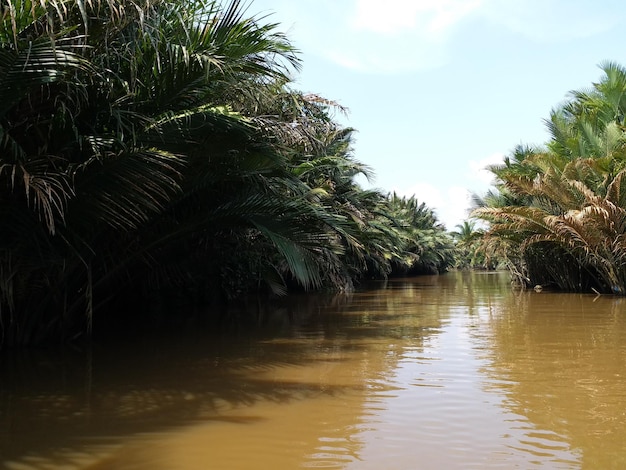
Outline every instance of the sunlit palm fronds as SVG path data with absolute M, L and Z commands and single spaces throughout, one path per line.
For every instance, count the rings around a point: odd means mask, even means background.
M 546 122 L 550 136 L 545 151 L 527 153 L 510 164 L 491 169 L 497 177 L 499 194 L 513 194 L 513 198 L 506 202 L 490 196 L 476 201 L 479 207 L 473 214 L 489 222 L 490 226 L 482 242 L 486 250 L 499 246 L 510 258 L 526 283 L 551 283 L 565 289 L 624 293 L 624 254 L 623 250 L 625 197 L 622 185 L 626 147 L 624 124 L 626 109 L 626 69 L 613 62 L 602 63 L 603 77 L 589 89 L 571 92 L 569 100 L 553 111 Z

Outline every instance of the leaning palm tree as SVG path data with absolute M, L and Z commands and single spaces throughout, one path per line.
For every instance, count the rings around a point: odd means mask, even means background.
M 176 284 L 193 276 L 178 259 L 181 255 L 207 257 L 225 247 L 213 245 L 212 240 L 242 240 L 247 244 L 261 236 L 269 249 L 283 256 L 295 278 L 306 285 L 314 285 L 319 277 L 313 254 L 320 243 L 292 223 L 303 215 L 320 217 L 306 205 L 284 199 L 284 190 L 306 191 L 286 170 L 285 162 L 250 119 L 230 106 L 235 90 L 250 89 L 272 80 L 285 80 L 298 62 L 294 49 L 273 27 L 244 16 L 242 3 L 234 0 L 224 7 L 216 2 L 184 2 L 149 1 L 139 4 L 120 1 L 92 2 L 51 0 L 33 3 L 8 0 L 0 29 L 0 76 L 2 99 L 0 114 L 2 195 L 1 199 L 3 244 L 0 248 L 0 303 L 5 343 L 29 342 L 51 333 L 89 331 L 94 311 L 109 301 L 145 285 Z
M 626 228 L 624 206 L 626 202 L 622 185 L 624 170 L 611 180 L 604 196 L 599 195 L 576 175 L 593 174 L 594 160 L 576 160 L 569 164 L 563 172 L 552 171 L 531 182 L 523 180 L 508 183 L 516 184 L 517 190 L 535 201 L 534 206 L 487 207 L 474 210 L 474 215 L 490 221 L 491 225 L 483 239 L 483 250 L 509 254 L 508 260 L 512 271 L 523 284 L 553 284 L 564 290 L 591 290 L 618 293 L 624 292 L 624 262 L 625 256 L 623 240 Z
M 0 346 L 38 341 L 50 336 L 70 339 L 90 334 L 93 323 L 107 321 L 114 312 L 124 312 L 123 322 L 151 309 L 150 304 L 182 301 L 200 307 L 265 287 L 278 294 L 293 284 L 309 289 L 331 284 L 347 286 L 376 263 L 386 274 L 394 259 L 418 257 L 431 270 L 448 264 L 436 251 L 441 238 L 434 219 L 417 228 L 413 207 L 403 213 L 401 225 L 394 224 L 392 211 L 378 191 L 363 191 L 353 179 L 369 170 L 351 156 L 351 129 L 340 128 L 331 115 L 337 104 L 316 95 L 304 95 L 289 89 L 290 74 L 300 67 L 296 49 L 266 19 L 247 16 L 243 2 L 143 0 L 44 0 L 38 1 L 2 0 L 3 14 L 0 24 L 0 255 Z M 417 250 L 406 250 L 400 239 L 416 243 L 416 229 L 425 230 Z
M 571 92 L 569 101 L 553 111 L 546 123 L 551 136 L 544 149 L 518 153 L 511 163 L 492 168 L 498 182 L 494 197 L 477 198 L 478 206 L 473 215 L 488 221 L 490 227 L 483 240 L 483 249 L 503 256 L 518 279 L 525 284 L 552 284 L 568 290 L 624 293 L 622 244 L 624 203 L 621 186 L 626 159 L 626 134 L 623 129 L 626 100 L 626 69 L 608 61 L 602 65 L 604 76 L 588 90 Z

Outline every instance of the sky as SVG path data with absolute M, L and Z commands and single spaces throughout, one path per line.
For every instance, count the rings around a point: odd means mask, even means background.
M 626 1 L 616 0 L 249 0 L 247 13 L 276 24 L 299 51 L 303 69 L 294 75 L 293 88 L 334 100 L 349 110 L 347 116 L 335 115 L 341 124 L 355 129 L 354 157 L 374 170 L 374 181 L 358 180 L 364 187 L 413 196 L 434 210 L 440 222 L 450 230 L 467 219 L 471 193 L 484 194 L 491 186 L 491 175 L 484 167 L 499 162 L 519 144 L 540 145 L 549 140 L 545 124 L 551 110 L 566 100 L 570 91 L 589 88 L 603 76 L 599 66 L 608 60 L 626 66 Z

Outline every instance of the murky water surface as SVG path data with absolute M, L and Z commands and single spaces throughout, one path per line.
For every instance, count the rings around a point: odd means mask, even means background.
M 603 296 L 512 291 L 504 274 L 462 273 L 393 281 L 347 297 L 304 296 L 292 299 L 288 306 L 260 315 L 258 328 L 234 328 L 219 337 L 200 333 L 94 346 L 91 350 L 35 351 L 8 354 L 0 360 L 0 467 L 8 469 L 125 469 L 142 470 L 323 468 L 328 469 L 621 469 L 626 468 L 626 299 Z

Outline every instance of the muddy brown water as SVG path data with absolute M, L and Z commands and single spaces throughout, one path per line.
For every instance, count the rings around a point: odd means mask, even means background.
M 292 297 L 283 307 L 261 313 L 256 327 L 231 328 L 218 336 L 196 332 L 99 345 L 86 350 L 12 352 L 0 359 L 0 469 L 125 469 L 142 470 L 323 468 L 328 469 L 619 469 L 626 468 L 626 299 L 616 297 L 512 290 L 504 273 L 452 273 L 442 276 L 394 280 L 348 296 L 306 295 Z

